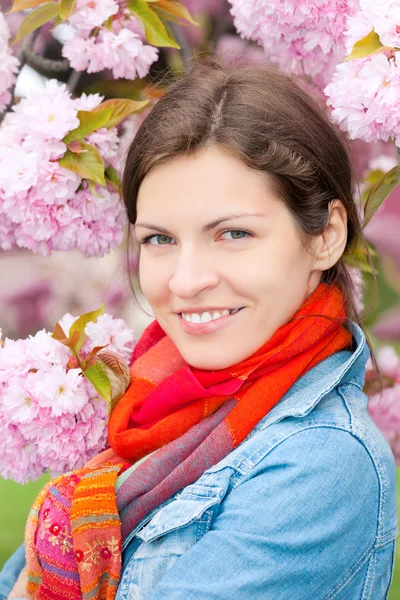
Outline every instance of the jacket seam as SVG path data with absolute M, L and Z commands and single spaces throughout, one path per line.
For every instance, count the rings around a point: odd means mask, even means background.
M 381 536 L 376 535 L 375 542 L 375 549 L 379 549 L 397 539 L 399 532 L 397 527 L 396 527 L 394 528 L 393 528 L 385 534 Z
M 342 581 L 338 583 L 336 587 L 323 599 L 325 600 L 331 600 L 341 592 L 351 581 L 355 576 L 362 568 L 367 561 L 373 551 L 374 545 L 373 541 L 368 548 L 364 552 L 359 559 L 352 568 Z
M 379 499 L 378 522 L 378 526 L 377 535 L 380 534 L 380 530 L 381 524 L 385 523 L 385 506 L 387 506 L 387 498 L 388 482 L 385 474 L 385 470 L 378 455 L 373 450 L 373 446 L 368 447 L 365 443 L 364 446 L 370 456 L 376 471 L 379 484 Z M 361 439 L 354 427 L 354 436 Z M 363 430 L 363 434 L 368 440 L 368 433 Z M 380 537 L 384 537 L 387 533 L 379 536 Z
M 363 587 L 362 592 L 361 600 L 367 600 L 371 598 L 372 584 L 375 578 L 377 560 L 376 559 L 376 551 L 371 556 L 370 563 L 367 570 L 366 576 Z
M 363 391 L 364 385 L 362 385 L 358 383 L 353 379 L 350 379 L 346 381 L 345 385 L 352 385 L 356 387 L 361 391 Z
M 351 433 L 354 435 L 354 430 L 352 417 L 351 412 L 348 406 L 345 395 L 344 391 L 346 388 L 346 384 L 343 384 L 338 386 L 337 391 L 341 398 L 345 409 L 348 415 L 349 421 L 349 425 Z
M 391 565 L 390 569 L 391 573 L 384 597 L 384 600 L 387 600 L 391 585 L 393 581 L 394 573 L 395 556 L 396 552 L 396 542 L 394 541 L 393 545 L 392 554 Z

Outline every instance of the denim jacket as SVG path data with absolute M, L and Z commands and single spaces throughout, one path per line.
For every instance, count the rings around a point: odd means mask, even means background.
M 123 572 L 116 600 L 380 600 L 386 599 L 392 578 L 397 527 L 396 477 L 394 457 L 389 446 L 367 412 L 367 396 L 362 392 L 366 362 L 370 354 L 363 331 L 353 322 L 351 328 L 355 343 L 355 350 L 337 352 L 317 365 L 297 381 L 280 401 L 258 424 L 238 447 L 200 477 L 146 516 L 124 541 Z
M 395 462 L 389 446 L 367 413 L 367 397 L 362 391 L 369 350 L 362 330 L 353 322 L 351 329 L 355 342 L 355 350 L 338 352 L 318 364 L 296 382 L 274 408 L 263 418 L 238 447 L 199 478 L 152 511 L 130 533 L 123 546 L 123 570 L 116 600 L 384 600 L 387 596 L 393 572 L 397 519 Z M 0 575 L 0 590 L 6 573 Z

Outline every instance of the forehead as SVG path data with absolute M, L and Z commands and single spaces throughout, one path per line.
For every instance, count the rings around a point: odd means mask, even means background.
M 217 148 L 210 148 L 189 156 L 183 156 L 177 157 L 163 164 L 159 164 L 152 168 L 143 180 L 139 190 L 137 205 L 138 215 L 149 211 L 166 212 L 177 207 L 203 211 L 213 207 L 222 209 L 226 206 L 230 208 L 240 205 L 242 209 L 251 207 L 260 210 L 265 207 L 266 198 L 277 199 L 277 195 L 274 191 L 272 181 L 268 181 L 268 176 L 245 165 L 240 159 Z

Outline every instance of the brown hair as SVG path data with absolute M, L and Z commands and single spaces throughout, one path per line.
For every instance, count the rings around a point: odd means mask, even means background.
M 347 211 L 348 223 L 348 234 L 345 253 L 365 243 L 358 211 L 352 193 L 352 170 L 349 152 L 342 134 L 330 120 L 325 111 L 294 79 L 267 65 L 230 65 L 214 58 L 206 57 L 199 60 L 190 71 L 171 84 L 166 93 L 156 104 L 138 130 L 127 155 L 122 184 L 124 200 L 130 224 L 136 222 L 136 204 L 139 187 L 145 176 L 154 165 L 167 162 L 182 155 L 190 155 L 214 145 L 239 158 L 249 167 L 267 174 L 293 216 L 303 243 L 307 245 L 311 237 L 321 235 L 326 228 L 331 200 L 340 199 Z M 355 293 L 353 281 L 342 258 L 323 274 L 322 280 L 329 284 L 337 284 L 343 292 L 347 305 L 347 319 L 362 324 L 354 300 Z M 367 337 L 373 359 L 376 364 L 372 347 Z

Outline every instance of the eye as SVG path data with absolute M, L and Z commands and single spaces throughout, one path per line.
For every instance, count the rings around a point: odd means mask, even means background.
M 164 243 L 166 239 L 167 240 L 172 240 L 172 238 L 163 234 L 153 234 L 145 237 L 140 243 L 142 245 L 150 244 L 151 245 L 168 245 L 168 243 Z M 154 238 L 164 240 L 160 243 L 156 242 L 152 242 L 150 241 Z
M 228 230 L 222 233 L 224 234 L 221 235 L 225 235 L 226 233 L 237 234 L 244 234 L 244 236 L 237 237 L 235 234 L 231 239 L 236 240 L 241 239 L 245 239 L 243 238 L 252 235 L 248 233 L 248 232 L 240 230 Z

